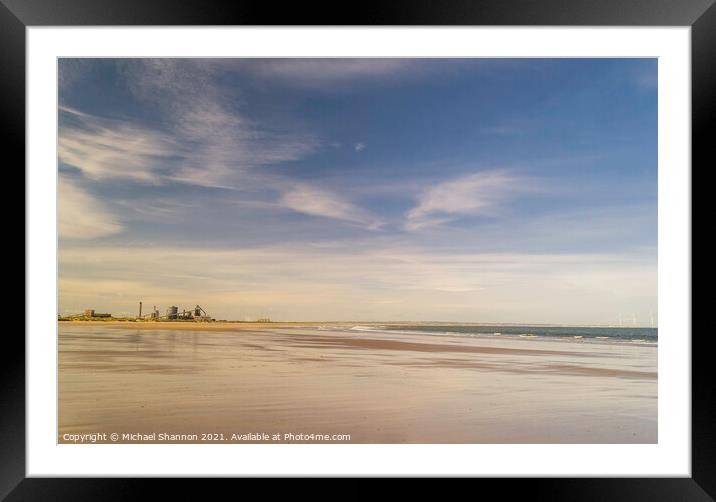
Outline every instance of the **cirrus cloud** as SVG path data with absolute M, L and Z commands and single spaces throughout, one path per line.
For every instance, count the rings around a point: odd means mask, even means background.
M 380 228 L 383 222 L 365 210 L 337 194 L 305 184 L 295 186 L 281 195 L 279 204 L 294 211 L 310 215 L 340 220 L 374 229 Z
M 117 218 L 75 183 L 60 175 L 58 182 L 58 233 L 61 238 L 78 239 L 93 239 L 119 233 L 124 229 Z
M 499 207 L 508 199 L 518 194 L 535 189 L 534 182 L 507 170 L 502 169 L 498 170 L 483 171 L 440 183 L 425 190 L 418 198 L 418 204 L 406 213 L 405 230 L 414 231 L 452 221 L 463 215 L 495 215 Z

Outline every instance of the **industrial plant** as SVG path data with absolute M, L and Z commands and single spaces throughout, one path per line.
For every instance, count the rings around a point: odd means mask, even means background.
M 149 313 L 143 313 L 143 304 L 140 300 L 138 314 L 136 317 L 114 317 L 109 313 L 99 313 L 92 309 L 85 309 L 82 314 L 71 315 L 67 316 L 58 316 L 58 320 L 85 320 L 94 319 L 101 320 L 138 321 L 142 320 L 153 321 L 161 321 L 165 320 L 182 321 L 210 322 L 215 320 L 198 304 L 194 308 L 187 310 L 183 309 L 180 311 L 178 306 L 170 306 L 166 309 L 166 313 L 162 315 L 155 305 Z
M 87 309 L 83 312 L 85 317 L 96 318 L 107 318 L 111 317 L 111 314 L 107 313 L 98 313 L 93 309 Z
M 213 320 L 209 314 L 198 304 L 192 309 L 179 311 L 178 306 L 171 306 L 166 309 L 166 314 L 162 315 L 155 305 L 151 312 L 143 315 L 142 307 L 143 307 L 141 300 L 139 303 L 139 308 L 138 319 L 161 320 L 191 320 L 201 322 L 208 322 Z

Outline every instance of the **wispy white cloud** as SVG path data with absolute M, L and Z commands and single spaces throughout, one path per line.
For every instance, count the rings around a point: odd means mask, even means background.
M 91 307 L 118 312 L 133 309 L 137 301 L 164 306 L 168 304 L 190 305 L 199 302 L 214 315 L 230 319 L 267 314 L 276 319 L 309 320 L 434 320 L 504 322 L 548 322 L 552 321 L 584 323 L 616 318 L 624 304 L 631 304 L 641 316 L 656 306 L 656 254 L 623 255 L 613 254 L 455 253 L 441 254 L 413 247 L 378 246 L 373 240 L 366 246 L 345 242 L 338 247 L 274 246 L 246 249 L 206 249 L 175 247 L 108 247 L 76 246 L 64 248 L 60 258 L 62 311 Z M 93 297 L 86 294 L 88 284 L 96 284 Z
M 156 113 L 158 126 L 148 127 L 126 118 L 106 119 L 65 107 L 59 110 L 67 116 L 60 126 L 59 155 L 60 161 L 78 168 L 88 177 L 97 180 L 121 178 L 143 183 L 160 184 L 174 182 L 210 187 L 236 188 L 246 183 L 246 171 L 263 166 L 298 160 L 309 155 L 319 147 L 319 141 L 314 135 L 283 126 L 248 119 L 235 104 L 236 89 L 226 89 L 217 82 L 216 65 L 199 65 L 192 60 L 148 59 L 123 62 L 123 74 L 130 89 L 137 99 Z
M 65 107 L 60 107 L 60 113 L 65 114 L 68 120 L 59 127 L 58 151 L 59 161 L 77 168 L 90 179 L 99 180 L 114 178 L 121 178 L 146 183 L 157 183 L 161 158 L 172 155 L 176 147 L 174 141 L 166 135 L 119 120 L 103 119 Z
M 367 146 L 363 143 L 360 142 L 355 144 L 354 149 L 356 152 L 360 152 L 364 150 L 366 147 Z
M 310 133 L 275 124 L 249 119 L 236 104 L 241 89 L 222 86 L 218 77 L 223 68 L 219 61 L 208 64 L 188 59 L 147 59 L 133 62 L 125 69 L 133 94 L 142 102 L 156 105 L 177 138 L 185 147 L 178 170 L 171 176 L 173 180 L 204 186 L 219 186 L 233 188 L 245 182 L 246 171 L 257 167 L 302 159 L 312 153 L 319 145 L 318 139 Z
M 294 211 L 315 216 L 325 217 L 363 226 L 372 229 L 380 228 L 383 222 L 365 210 L 356 205 L 351 201 L 332 192 L 305 184 L 294 186 L 282 194 L 278 204 Z
M 202 186 L 221 186 L 229 188 L 236 188 L 245 182 L 247 171 L 263 166 L 279 164 L 284 162 L 300 160 L 315 151 L 319 143 L 317 139 L 309 134 L 274 131 L 264 129 L 258 124 L 252 123 L 235 113 L 228 113 L 222 104 L 214 102 L 204 104 L 201 108 L 186 111 L 179 119 L 177 133 L 191 149 L 184 154 L 179 170 L 172 176 L 174 180 Z
M 251 62 L 246 68 L 250 74 L 265 79 L 269 79 L 274 83 L 285 83 L 296 86 L 313 87 L 323 87 L 330 86 L 335 90 L 340 90 L 340 85 L 399 78 L 407 73 L 413 73 L 419 68 L 409 59 L 372 59 L 362 58 L 342 59 L 327 58 L 323 59 L 264 59 Z
M 118 219 L 106 209 L 102 205 L 76 184 L 61 175 L 58 180 L 58 233 L 61 238 L 74 239 L 94 239 L 121 232 L 123 228 Z
M 146 222 L 156 222 L 175 223 L 191 212 L 195 212 L 201 209 L 201 203 L 175 199 L 168 197 L 162 197 L 153 196 L 128 199 L 118 199 L 114 201 L 115 206 L 123 209 L 123 217 L 128 220 L 134 220 Z
M 417 205 L 406 213 L 405 230 L 413 231 L 451 221 L 462 215 L 495 215 L 497 210 L 506 200 L 515 195 L 535 188 L 534 183 L 507 170 L 492 170 L 475 173 L 440 183 L 427 189 L 419 196 Z
M 484 60 L 470 59 L 461 60 L 400 58 L 294 58 L 290 59 L 276 58 L 267 58 L 247 61 L 221 60 L 217 65 L 269 82 L 273 85 L 304 88 L 329 92 L 340 92 L 370 85 L 384 85 L 433 79 L 444 79 L 457 74 L 468 68 L 485 65 Z

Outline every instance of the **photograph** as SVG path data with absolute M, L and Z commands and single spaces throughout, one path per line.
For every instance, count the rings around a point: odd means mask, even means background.
M 305 57 L 178 58 L 58 57 L 57 61 L 57 444 L 658 444 L 658 330 L 659 58 Z

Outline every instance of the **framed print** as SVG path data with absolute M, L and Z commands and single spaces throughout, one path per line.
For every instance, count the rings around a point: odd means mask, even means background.
M 398 476 L 528 477 L 523 487 L 562 499 L 708 500 L 715 493 L 708 339 L 691 332 L 691 164 L 707 154 L 716 12 L 709 2 L 601 5 L 578 1 L 568 6 L 524 3 L 367 6 L 352 19 L 324 14 L 319 24 L 307 11 L 272 14 L 245 2 L 217 12 L 187 5 L 165 11 L 162 2 L 116 10 L 101 9 L 101 2 L 3 2 L 3 94 L 8 145 L 26 165 L 26 334 L 7 363 L 3 460 L 8 500 L 38 499 L 60 490 L 72 499 L 106 490 L 126 499 L 141 489 L 135 480 L 72 482 L 68 477 Z

